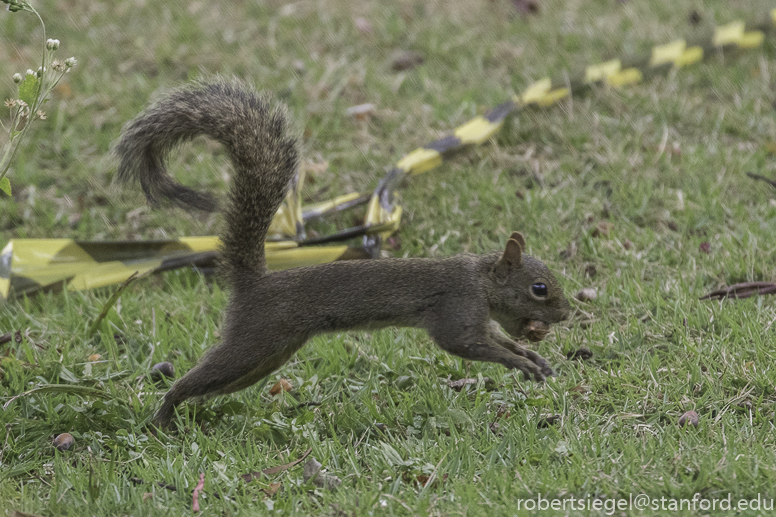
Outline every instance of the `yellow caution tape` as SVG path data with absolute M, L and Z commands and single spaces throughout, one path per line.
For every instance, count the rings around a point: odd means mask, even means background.
M 446 157 L 467 146 L 485 142 L 498 132 L 507 116 L 516 110 L 532 106 L 547 106 L 567 97 L 576 89 L 598 83 L 617 87 L 642 82 L 646 69 L 670 64 L 678 68 L 696 63 L 715 50 L 732 44 L 743 50 L 762 46 L 765 31 L 772 31 L 776 25 L 776 8 L 768 12 L 767 20 L 748 30 L 745 22 L 737 21 L 716 28 L 705 43 L 696 41 L 690 48 L 682 39 L 653 47 L 643 69 L 623 66 L 621 60 L 615 59 L 586 67 L 580 76 L 558 81 L 544 78 L 530 85 L 520 94 L 484 114 L 473 118 L 457 128 L 448 136 L 434 141 L 405 155 L 389 173 L 391 184 L 381 183 L 368 202 L 364 226 L 341 232 L 343 236 L 370 235 L 384 239 L 399 228 L 402 210 L 393 200 L 391 189 L 407 174 L 420 174 L 441 165 Z M 81 242 L 65 239 L 19 239 L 9 242 L 0 254 L 0 301 L 11 296 L 58 285 L 70 289 L 85 289 L 125 281 L 132 273 L 169 269 L 215 256 L 220 241 L 214 237 L 187 237 L 170 241 L 130 242 Z M 302 173 L 272 222 L 269 235 L 285 240 L 267 242 L 267 264 L 272 270 L 327 262 L 352 255 L 346 246 L 299 246 L 298 241 L 304 239 L 304 219 L 353 204 L 365 195 L 349 194 L 302 209 L 301 190 L 304 178 Z

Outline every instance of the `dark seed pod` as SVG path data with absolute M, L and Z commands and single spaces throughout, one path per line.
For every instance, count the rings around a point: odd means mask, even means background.
M 584 348 L 580 348 L 580 349 L 568 352 L 566 357 L 570 360 L 587 360 L 593 357 L 593 352 L 588 349 Z
M 691 410 L 686 412 L 679 418 L 678 423 L 679 427 L 683 428 L 688 424 L 693 426 L 693 427 L 697 428 L 699 424 L 699 416 L 696 412 Z
M 62 433 L 55 437 L 53 444 L 58 450 L 63 451 L 67 451 L 73 446 L 75 441 L 73 436 L 68 433 Z
M 161 362 L 154 365 L 151 370 L 151 377 L 154 382 L 158 382 L 165 378 L 169 378 L 170 379 L 174 377 L 174 366 L 169 362 Z

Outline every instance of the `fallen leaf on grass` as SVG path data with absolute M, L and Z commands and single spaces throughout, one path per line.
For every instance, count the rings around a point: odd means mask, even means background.
M 264 493 L 269 497 L 273 496 L 279 491 L 281 487 L 281 483 L 279 482 L 274 482 L 269 484 L 268 488 L 263 489 Z
M 304 452 L 301 457 L 294 461 L 283 465 L 268 468 L 261 471 L 257 471 L 247 474 L 242 475 L 241 477 L 245 482 L 249 482 L 255 479 L 259 479 L 263 475 L 270 476 L 282 472 L 291 468 L 302 462 L 311 452 L 313 448 L 310 448 Z
M 376 113 L 376 109 L 375 104 L 369 103 L 348 107 L 345 111 L 345 115 L 348 116 L 353 117 L 358 120 L 365 120 Z
M 571 394 L 572 398 L 576 399 L 589 393 L 588 389 L 581 385 L 577 385 L 569 389 L 569 391 Z
M 709 242 L 704 242 L 700 244 L 699 249 L 700 252 L 708 254 L 711 252 L 711 246 Z
M 480 381 L 476 378 L 464 378 L 453 381 L 448 381 L 448 386 L 456 391 L 460 391 L 466 386 L 478 383 Z M 494 381 L 488 377 L 483 377 L 483 381 L 486 386 L 489 384 L 494 384 Z
M 205 475 L 204 473 L 200 473 L 199 481 L 194 489 L 192 496 L 192 511 L 196 513 L 200 511 L 200 508 L 198 499 L 200 491 L 204 488 L 204 483 Z
M 611 232 L 613 228 L 613 223 L 606 221 L 600 221 L 596 226 L 592 233 L 592 237 L 607 237 Z
M 699 298 L 699 300 L 732 298 L 737 299 L 742 299 L 757 295 L 776 294 L 776 283 L 766 282 L 746 282 L 731 285 L 731 286 L 711 292 L 706 295 Z
M 537 15 L 539 12 L 539 3 L 535 0 L 512 0 L 512 3 L 516 11 L 523 17 L 531 15 Z
M 416 67 L 424 62 L 424 58 L 419 52 L 413 51 L 401 51 L 393 55 L 392 62 L 392 69 L 395 71 L 404 71 Z
M 337 488 L 342 482 L 337 476 L 327 473 L 321 472 L 322 466 L 315 458 L 311 458 L 304 466 L 303 475 L 304 483 L 311 482 L 320 488 L 329 489 Z
M 293 386 L 290 382 L 282 378 L 270 389 L 270 393 L 273 397 L 277 395 L 283 391 L 289 392 L 289 391 L 293 390 Z
M 435 477 L 432 480 L 432 476 L 421 474 L 416 477 L 416 479 L 424 488 L 430 485 L 431 488 L 436 488 L 439 484 L 447 481 L 449 474 L 444 474 L 441 479 L 439 477 Z

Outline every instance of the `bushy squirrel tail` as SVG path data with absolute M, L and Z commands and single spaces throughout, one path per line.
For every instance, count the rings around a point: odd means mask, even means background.
M 161 196 L 181 206 L 213 211 L 218 208 L 214 197 L 182 185 L 169 176 L 166 169 L 167 155 L 177 146 L 199 135 L 207 135 L 225 146 L 235 170 L 224 209 L 226 227 L 222 234 L 222 262 L 231 285 L 239 284 L 249 272 L 262 274 L 265 270 L 264 242 L 273 216 L 283 199 L 297 169 L 298 159 L 295 140 L 286 135 L 286 117 L 283 109 L 271 109 L 269 101 L 240 85 L 221 80 L 213 83 L 199 83 L 172 91 L 125 126 L 122 137 L 115 150 L 119 158 L 118 177 L 121 181 L 139 180 L 149 203 L 157 205 Z

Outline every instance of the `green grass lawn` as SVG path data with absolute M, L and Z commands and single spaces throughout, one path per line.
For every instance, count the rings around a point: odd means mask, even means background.
M 205 473 L 201 515 L 255 515 L 274 511 L 303 515 L 520 515 L 528 498 L 629 498 L 629 494 L 676 498 L 776 498 L 775 299 L 765 296 L 736 301 L 698 301 L 700 295 L 741 281 L 776 281 L 776 190 L 745 175 L 749 170 L 776 179 L 774 98 L 776 46 L 772 38 L 756 51 L 722 56 L 622 90 L 599 88 L 547 109 L 525 111 L 508 120 L 497 138 L 402 186 L 404 214 L 395 256 L 438 256 L 498 249 L 513 229 L 525 233 L 529 251 L 555 271 L 570 298 L 584 286 L 598 290 L 595 301 L 574 302 L 575 314 L 535 348 L 560 374 L 539 386 L 498 365 L 463 362 L 438 350 L 424 332 L 404 328 L 316 337 L 263 386 L 179 408 L 178 433 L 151 435 L 146 423 L 166 389 L 148 378 L 153 363 L 171 361 L 180 377 L 217 339 L 227 288 L 217 280 L 188 271 L 171 272 L 132 283 L 94 337 L 86 329 L 116 288 L 41 295 L 0 306 L 0 333 L 20 331 L 21 339 L 0 346 L 0 403 L 44 384 L 71 384 L 72 390 L 33 393 L 13 400 L 0 415 L 0 512 L 20 511 L 43 515 L 179 515 L 191 512 L 191 490 Z M 370 190 L 399 157 L 510 97 L 538 78 L 627 54 L 773 8 L 767 0 L 717 2 L 541 1 L 539 14 L 521 18 L 509 0 L 386 3 L 336 0 L 264 2 L 43 1 L 36 3 L 64 57 L 75 56 L 80 63 L 57 90 L 10 172 L 14 197 L 0 197 L 0 248 L 11 238 L 145 239 L 216 233 L 220 217 L 146 208 L 140 189 L 117 186 L 111 148 L 124 124 L 164 90 L 205 74 L 233 75 L 268 90 L 289 105 L 306 159 L 329 166 L 306 186 L 307 201 Z M 0 11 L 0 90 L 4 99 L 13 96 L 12 74 L 37 66 L 41 33 L 32 15 Z M 223 192 L 231 170 L 223 151 L 202 138 L 173 158 L 177 178 L 187 184 Z M 302 465 L 246 483 L 242 475 L 293 461 L 307 451 L 344 483 L 327 491 L 303 482 Z M 396 72 L 391 62 L 400 51 L 419 52 L 423 64 Z M 346 115 L 347 107 L 373 102 L 377 112 L 366 122 Z M 63 431 L 76 437 L 73 449 L 59 453 L 51 443 Z M 679 429 L 677 419 L 689 409 L 700 415 L 699 428 Z M 448 379 L 483 378 L 459 392 L 449 388 Z M 268 390 L 282 377 L 295 388 L 274 398 Z M 593 351 L 592 359 L 568 360 L 566 354 L 583 347 Z M 98 387 L 107 397 L 77 396 L 76 387 Z

